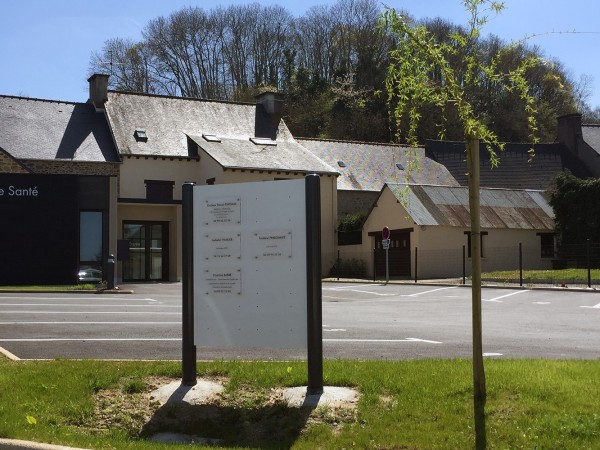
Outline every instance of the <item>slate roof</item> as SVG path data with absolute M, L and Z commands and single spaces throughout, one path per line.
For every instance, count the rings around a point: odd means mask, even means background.
M 582 136 L 584 141 L 598 153 L 600 154 L 600 125 L 595 124 L 591 124 L 585 125 L 585 123 L 582 127 Z
M 326 164 L 298 143 L 292 140 L 277 140 L 274 145 L 254 144 L 247 136 L 246 139 L 226 138 L 219 137 L 220 142 L 213 142 L 207 141 L 201 136 L 189 135 L 195 142 L 224 168 L 234 169 L 239 168 L 246 169 L 317 173 L 337 174 L 336 170 Z
M 584 177 L 592 176 L 590 172 L 568 151 L 567 147 L 560 143 L 538 144 L 534 146 L 535 154 L 533 161 L 529 162 L 529 150 L 532 144 L 507 143 L 504 152 L 498 154 L 500 161 L 499 167 L 491 169 L 488 151 L 483 143 L 480 146 L 480 186 L 487 187 L 522 189 L 534 189 L 543 190 L 549 187 L 553 178 L 565 169 L 569 169 L 575 176 Z M 461 186 L 468 186 L 466 155 L 464 142 L 430 140 L 426 142 L 425 149 L 428 157 L 446 166 Z
M 117 153 L 104 115 L 96 112 L 93 105 L 85 103 L 71 103 L 9 96 L 0 96 L 0 146 L 16 159 L 51 160 L 65 160 L 95 162 L 118 162 L 119 158 Z
M 337 174 L 336 170 L 315 157 L 294 140 L 285 123 L 281 121 L 277 130 L 276 145 L 255 144 L 249 140 L 269 128 L 270 119 L 262 106 L 251 103 L 242 103 L 109 91 L 105 107 L 120 154 L 174 157 L 197 157 L 188 147 L 188 137 L 225 168 L 234 168 L 324 173 Z M 136 130 L 144 130 L 148 140 L 136 140 L 134 134 Z M 206 141 L 203 135 L 213 135 L 219 142 Z
M 379 192 L 386 182 L 408 182 L 429 184 L 458 185 L 451 173 L 442 165 L 426 157 L 423 148 L 412 148 L 400 145 L 343 141 L 322 140 L 298 138 L 299 142 L 316 156 L 340 172 L 337 183 L 338 190 L 356 191 L 357 190 Z M 342 162 L 345 167 L 341 167 L 337 162 Z M 414 167 L 409 169 L 409 165 L 413 163 Z
M 554 231 L 553 212 L 541 190 L 524 190 L 480 188 L 481 229 L 519 229 L 549 231 Z M 403 205 L 414 222 L 418 225 L 436 225 L 466 228 L 470 227 L 469 204 L 469 193 L 467 187 L 459 186 L 442 186 L 399 184 L 387 184 L 392 193 Z

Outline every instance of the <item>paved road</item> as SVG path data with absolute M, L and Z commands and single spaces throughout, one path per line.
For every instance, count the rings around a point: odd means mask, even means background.
M 53 358 L 154 359 L 181 359 L 181 284 L 132 285 L 134 295 L 59 294 L 0 294 L 0 346 L 21 359 Z M 323 333 L 325 358 L 387 359 L 471 357 L 471 304 L 469 288 L 414 285 L 388 285 L 323 283 Z M 597 359 L 600 355 L 600 293 L 586 292 L 483 288 L 484 351 L 489 357 L 506 358 L 574 358 Z M 306 351 L 259 349 L 233 350 L 229 349 L 198 348 L 198 359 L 305 359 Z

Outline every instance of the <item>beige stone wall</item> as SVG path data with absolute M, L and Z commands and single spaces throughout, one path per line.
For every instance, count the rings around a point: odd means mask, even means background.
M 254 182 L 261 181 L 272 181 L 276 179 L 295 179 L 304 178 L 305 174 L 273 171 L 238 170 L 225 170 L 208 155 L 201 152 L 200 160 L 170 158 L 125 156 L 121 167 L 119 191 L 119 199 L 146 199 L 145 179 L 175 181 L 173 196 L 174 200 L 181 200 L 182 186 L 184 182 L 194 182 L 203 186 L 208 178 L 215 178 L 215 184 Z M 334 264 L 337 250 L 337 203 L 336 176 L 321 176 L 321 208 L 322 272 L 325 276 Z M 171 259 L 171 279 L 181 279 L 181 265 L 173 266 L 173 260 L 181 260 L 181 221 L 174 215 L 170 226 L 171 232 L 176 232 L 171 243 L 171 252 L 176 252 Z M 143 214 L 139 211 L 151 213 L 151 210 L 138 208 L 135 220 L 156 220 L 152 218 L 142 219 Z M 129 218 L 125 219 L 120 212 L 118 226 L 122 228 L 122 220 L 133 220 Z M 162 209 L 162 205 L 145 207 Z M 119 211 L 123 210 L 123 205 L 119 204 Z
M 121 166 L 120 175 L 119 198 L 127 198 L 146 199 L 146 188 L 144 180 L 157 180 L 174 181 L 173 200 L 181 200 L 182 186 L 184 182 L 195 182 L 200 184 L 204 184 L 199 177 L 200 164 L 198 160 L 190 159 L 164 158 L 146 157 L 135 157 L 125 156 Z
M 324 175 L 320 177 L 321 203 L 321 240 L 322 262 L 322 275 L 326 276 L 335 263 L 337 255 L 337 179 L 335 176 Z M 232 183 L 266 181 L 270 181 L 278 179 L 300 179 L 305 177 L 305 173 L 289 173 L 272 171 L 226 170 L 223 175 L 223 183 Z
M 380 233 L 384 226 L 394 229 L 413 228 L 410 238 L 411 258 L 411 279 L 415 274 L 415 253 L 418 248 L 417 275 L 419 279 L 461 277 L 463 272 L 463 246 L 467 246 L 468 238 L 465 233 L 469 228 L 442 226 L 419 226 L 412 221 L 403 207 L 389 189 L 385 189 L 366 221 L 363 230 L 363 241 L 361 246 L 340 247 L 341 258 L 358 257 L 366 263 L 369 275 L 373 273 L 373 251 L 375 239 L 369 232 Z M 488 234 L 483 236 L 482 271 L 509 270 L 517 270 L 519 266 L 519 243 L 522 243 L 523 269 L 551 269 L 551 258 L 541 258 L 541 240 L 537 233 L 541 230 L 489 229 L 481 229 Z M 470 276 L 471 259 L 466 257 L 466 275 Z

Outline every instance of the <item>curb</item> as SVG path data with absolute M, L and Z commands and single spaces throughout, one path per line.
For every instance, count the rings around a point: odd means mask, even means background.
M 0 293 L 47 293 L 70 294 L 135 294 L 135 291 L 131 289 L 115 289 L 107 290 L 109 289 L 87 290 L 56 290 L 42 289 L 38 290 L 28 289 L 21 290 L 17 289 L 4 289 L 0 288 Z
M 7 439 L 0 438 L 0 450 L 22 450 L 26 449 L 39 450 L 90 450 L 88 449 L 77 448 L 59 445 L 47 444 L 28 441 Z
M 600 290 L 595 287 L 590 288 L 586 287 L 573 287 L 551 286 L 521 286 L 517 283 L 507 284 L 488 284 L 484 281 L 481 288 L 508 289 L 537 290 L 571 292 L 576 292 L 599 293 Z M 393 285 L 428 286 L 445 286 L 471 288 L 471 283 L 463 284 L 460 282 L 454 282 L 450 280 L 423 280 L 416 283 L 412 280 L 391 280 L 386 284 Z M 331 283 L 350 283 L 373 284 L 386 285 L 385 280 L 378 280 L 374 281 L 361 279 L 326 278 L 321 281 Z

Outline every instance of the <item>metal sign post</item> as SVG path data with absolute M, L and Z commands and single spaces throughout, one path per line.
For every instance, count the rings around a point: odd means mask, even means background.
M 390 236 L 390 232 L 389 227 L 385 226 L 382 231 L 382 245 L 385 252 L 386 277 L 386 284 L 389 283 L 389 254 Z

